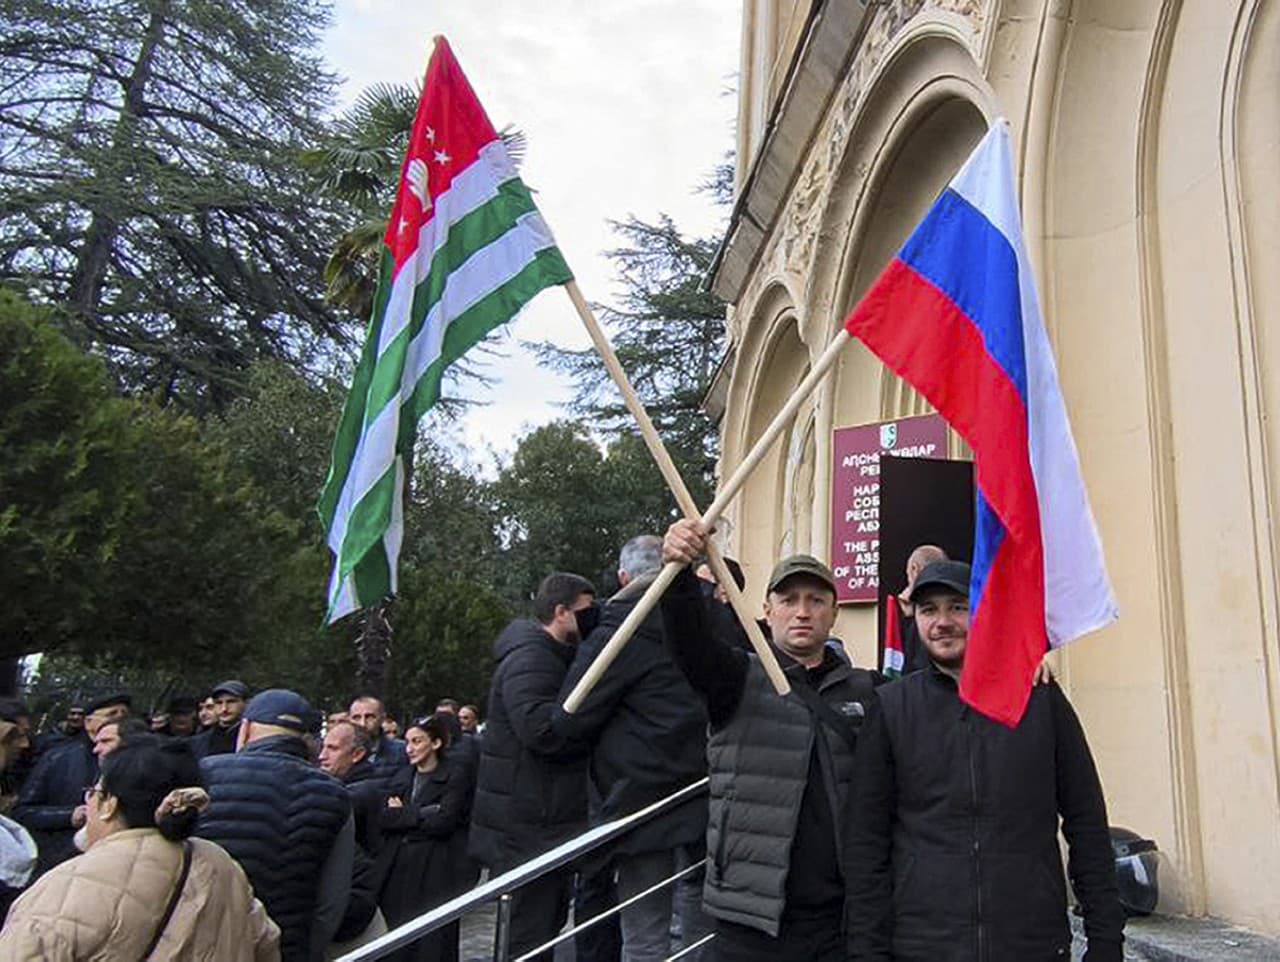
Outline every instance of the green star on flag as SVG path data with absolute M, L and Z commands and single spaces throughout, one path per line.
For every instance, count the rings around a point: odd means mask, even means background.
M 571 282 L 572 276 L 497 133 L 443 37 L 436 38 L 384 241 L 374 305 L 367 338 L 337 430 L 330 472 L 317 507 L 335 560 L 328 593 L 329 623 L 395 593 L 397 561 L 402 540 L 405 469 L 421 417 L 439 398 L 446 368 L 548 286 Z

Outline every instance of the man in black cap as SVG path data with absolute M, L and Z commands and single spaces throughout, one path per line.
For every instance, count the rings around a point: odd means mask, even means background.
M 839 862 L 839 833 L 849 792 L 858 727 L 874 702 L 878 674 L 853 668 L 826 645 L 836 614 L 836 587 L 832 573 L 820 560 L 807 555 L 793 555 L 779 562 L 769 577 L 764 612 L 778 659 L 792 690 L 779 698 L 756 655 L 721 637 L 692 565 L 706 551 L 707 531 L 700 522 L 684 519 L 671 526 L 663 542 L 663 560 L 685 565 L 662 599 L 664 634 L 677 665 L 706 702 L 710 726 L 707 753 L 711 779 L 704 909 L 716 922 L 716 957 L 724 962 L 844 962 L 844 881 Z
M 195 735 L 197 730 L 197 721 L 198 703 L 195 697 L 180 695 L 174 697 L 169 701 L 166 713 L 168 719 L 161 733 L 174 737 L 186 738 Z
M 221 682 L 209 691 L 214 703 L 216 721 L 214 725 L 191 739 L 191 748 L 197 758 L 234 752 L 238 743 L 239 729 L 249 691 L 248 687 L 244 682 L 234 679 Z
M 118 722 L 129 716 L 132 698 L 126 693 L 115 693 L 95 700 L 86 705 L 85 730 L 43 753 L 22 788 L 14 817 L 30 830 L 38 845 L 40 857 L 37 869 L 38 875 L 78 853 L 74 841 L 75 832 L 86 823 L 86 810 L 83 797 L 85 788 L 95 783 L 98 777 L 98 761 L 93 752 L 93 739 L 104 725 Z
M 1072 953 L 1065 884 L 1058 844 L 1059 819 L 1069 846 L 1069 874 L 1084 917 L 1089 962 L 1121 962 L 1123 923 L 1102 789 L 1083 731 L 1065 695 L 1052 681 L 1035 686 L 1022 719 L 1014 729 L 978 714 L 960 700 L 958 686 L 968 640 L 970 567 L 957 561 L 933 561 L 916 577 L 910 596 L 919 635 L 931 662 L 926 667 L 879 691 L 879 708 L 861 736 L 846 833 L 851 959 L 914 962 L 995 959 L 1067 959 Z
M 281 962 L 315 962 L 322 958 L 344 915 L 350 891 L 354 845 L 354 826 L 347 791 L 341 783 L 312 764 L 304 736 L 318 732 L 320 716 L 297 692 L 271 688 L 256 695 L 244 709 L 236 753 L 209 756 L 200 761 L 211 803 L 200 818 L 198 835 L 218 843 L 239 862 L 269 914 L 281 929 Z

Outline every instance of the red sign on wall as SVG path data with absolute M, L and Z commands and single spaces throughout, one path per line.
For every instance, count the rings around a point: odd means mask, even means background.
M 833 460 L 830 559 L 838 590 L 838 602 L 878 602 L 880 457 L 888 456 L 945 459 L 947 452 L 947 424 L 941 416 L 935 414 L 838 429 L 833 432 Z

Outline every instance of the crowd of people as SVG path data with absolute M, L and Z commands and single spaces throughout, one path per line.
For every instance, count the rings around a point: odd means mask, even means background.
M 537 951 L 559 934 L 571 910 L 580 922 L 614 906 L 617 912 L 573 937 L 578 962 L 651 962 L 672 956 L 728 962 L 1047 960 L 1069 957 L 1071 938 L 1058 828 L 1069 843 L 1068 873 L 1084 922 L 1090 962 L 1121 960 L 1123 930 L 1101 787 L 1083 732 L 1063 692 L 1045 675 L 1016 729 L 988 720 L 960 702 L 957 683 L 968 638 L 969 567 L 929 547 L 913 554 L 900 600 L 913 669 L 896 682 L 853 664 L 832 633 L 837 608 L 835 582 L 827 566 L 807 554 L 782 558 L 767 579 L 762 625 L 792 690 L 779 697 L 715 581 L 698 565 L 709 535 L 696 521 L 680 521 L 665 534 L 635 537 L 619 550 L 617 593 L 600 600 L 591 581 L 569 572 L 548 575 L 533 598 L 531 617 L 515 620 L 496 638 L 487 711 L 446 698 L 401 729 L 376 696 L 357 693 L 345 711 L 322 713 L 297 692 L 224 680 L 201 698 L 174 698 L 164 712 L 141 720 L 124 692 L 72 708 L 57 731 L 33 737 L 28 712 L 19 702 L 0 702 L 0 897 L 10 904 L 0 936 L 0 957 L 18 959 L 210 959 L 312 962 L 334 957 L 472 888 L 485 870 L 496 877 L 599 825 L 638 811 L 709 775 L 709 788 L 572 863 L 546 872 L 511 893 L 510 958 Z M 576 711 L 565 711 L 564 700 L 668 562 L 682 571 Z M 454 962 L 460 954 L 456 921 L 397 951 L 398 962 Z

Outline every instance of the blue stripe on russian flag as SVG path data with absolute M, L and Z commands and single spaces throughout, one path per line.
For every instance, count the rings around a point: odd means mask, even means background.
M 985 586 L 992 565 L 1007 532 L 980 489 L 975 487 L 976 504 L 974 549 L 971 569 L 970 598 L 971 614 L 976 614 L 983 600 Z
M 946 294 L 980 330 L 986 349 L 1010 378 L 1025 404 L 1028 398 L 1018 261 L 1007 239 L 978 209 L 949 187 L 944 191 L 900 251 L 899 258 Z

